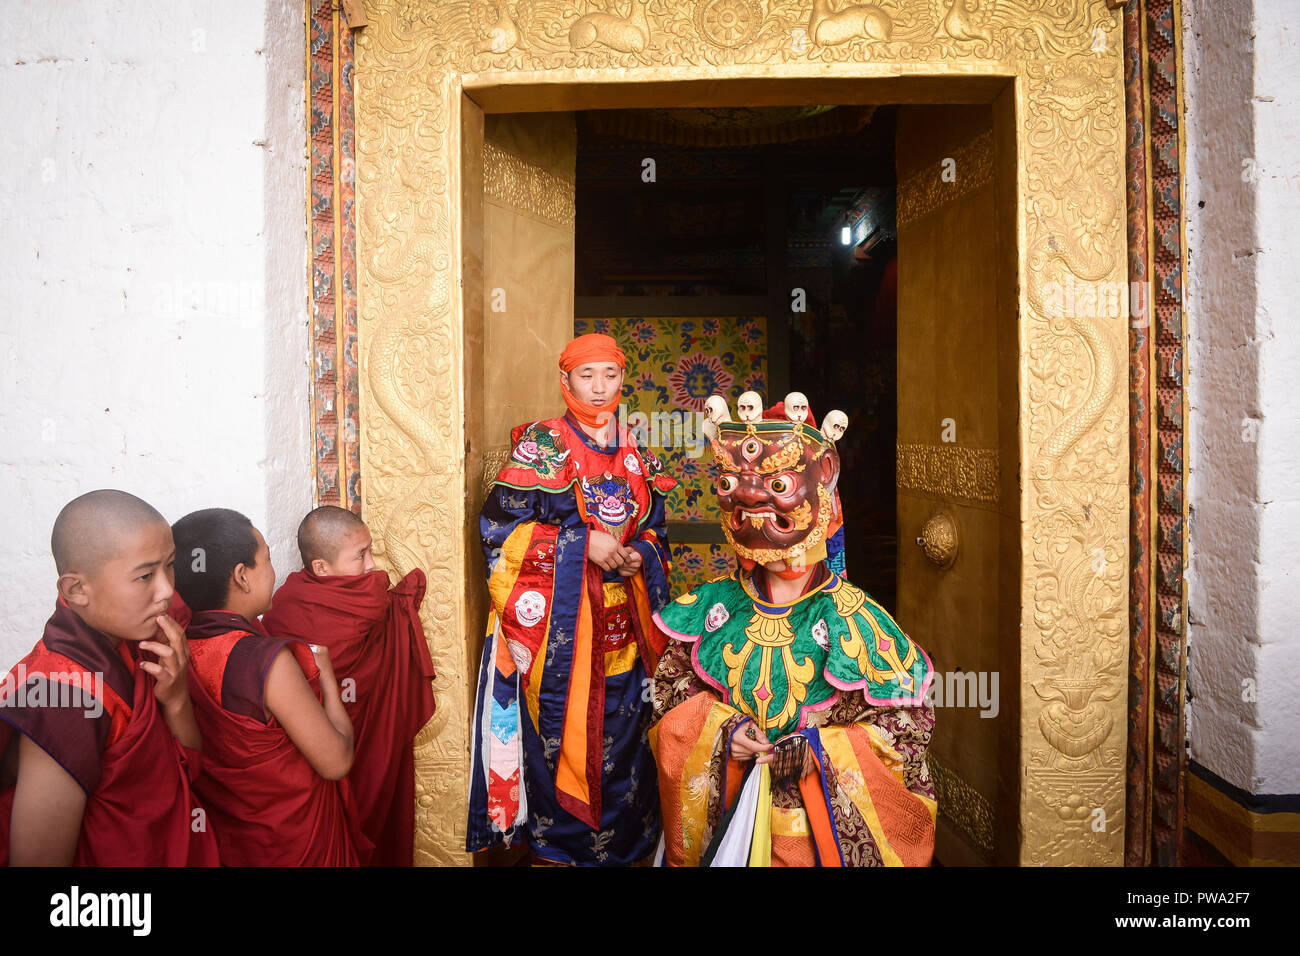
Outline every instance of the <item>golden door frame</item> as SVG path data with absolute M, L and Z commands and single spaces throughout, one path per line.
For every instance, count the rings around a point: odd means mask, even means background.
M 355 36 L 358 353 L 363 507 L 383 562 L 400 573 L 419 566 L 429 574 L 429 592 L 422 613 L 438 672 L 438 712 L 417 742 L 417 863 L 463 864 L 474 639 L 482 625 L 476 521 L 484 450 L 468 439 L 482 403 L 473 390 L 482 363 L 482 264 L 466 251 L 466 204 L 482 194 L 482 162 L 464 148 L 468 114 L 489 112 L 813 102 L 990 102 L 1010 82 L 1015 98 L 1019 316 L 1019 483 L 1021 523 L 1020 862 L 1041 864 L 1120 864 L 1124 853 L 1129 526 L 1126 362 L 1128 303 L 1122 14 L 1106 0 L 1061 0 L 1046 12 L 1040 0 L 1003 0 L 994 11 L 969 11 L 965 0 L 891 0 L 833 10 L 824 0 L 630 0 L 599 5 L 593 0 L 553 0 L 515 9 L 447 0 L 367 0 L 368 25 Z M 1104 306 L 1061 315 L 1050 301 L 1060 287 L 1098 290 Z M 1087 733 L 1064 736 L 1063 721 Z

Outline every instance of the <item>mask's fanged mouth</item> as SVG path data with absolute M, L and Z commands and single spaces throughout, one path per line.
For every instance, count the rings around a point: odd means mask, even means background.
M 733 530 L 739 530 L 747 519 L 755 530 L 761 529 L 765 521 L 770 521 L 777 532 L 787 533 L 794 529 L 794 522 L 787 517 L 770 510 L 756 511 L 737 507 L 733 512 L 731 521 Z

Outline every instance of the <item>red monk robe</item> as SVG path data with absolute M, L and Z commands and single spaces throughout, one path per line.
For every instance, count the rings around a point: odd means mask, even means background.
M 423 572 L 415 569 L 390 590 L 386 573 L 382 569 L 359 575 L 317 577 L 307 570 L 294 572 L 274 594 L 272 610 L 261 618 L 268 632 L 327 646 L 341 689 L 350 677 L 355 683 L 342 697 L 354 728 L 356 754 L 349 780 L 360 814 L 362 830 L 376 847 L 372 865 L 410 866 L 414 858 L 414 738 L 434 713 L 435 705 L 431 682 L 435 675 L 418 612 L 427 586 Z
M 201 768 L 200 752 L 187 748 L 173 736 L 156 701 L 154 677 L 137 665 L 141 651 L 135 643 L 123 640 L 114 648 L 108 638 L 88 626 L 61 599 L 33 651 L 0 680 L 0 867 L 8 864 L 18 738 L 23 733 L 49 754 L 79 783 L 87 795 L 74 864 L 93 866 L 185 866 L 218 865 L 218 846 L 211 824 L 191 787 Z
M 189 684 L 195 714 L 204 742 L 204 774 L 196 783 L 219 839 L 222 864 L 233 866 L 359 866 L 369 857 L 371 845 L 360 832 L 347 781 L 329 781 L 318 775 L 273 715 L 268 718 L 264 700 L 266 676 L 273 660 L 282 648 L 291 652 L 319 697 L 319 671 L 309 648 L 300 641 L 269 637 L 260 625 L 228 611 L 205 611 L 195 614 L 186 632 L 191 656 Z

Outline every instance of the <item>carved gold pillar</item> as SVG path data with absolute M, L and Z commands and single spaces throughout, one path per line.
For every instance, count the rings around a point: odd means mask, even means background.
M 1092 4 L 1110 23 L 1092 27 L 1093 44 L 1081 52 L 1060 41 L 1043 51 L 1062 55 L 1026 58 L 1018 81 L 1022 197 L 1021 469 L 1022 549 L 1022 769 L 1022 863 L 1121 864 L 1123 855 L 1125 712 L 1128 641 L 1128 423 L 1126 361 L 1128 303 L 1123 142 L 1125 114 L 1118 14 Z

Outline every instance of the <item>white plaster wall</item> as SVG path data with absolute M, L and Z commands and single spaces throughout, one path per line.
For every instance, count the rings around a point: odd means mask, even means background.
M 1261 342 L 1259 384 L 1262 412 L 1259 441 L 1261 460 L 1259 484 L 1260 562 L 1258 573 L 1260 711 L 1255 773 L 1261 793 L 1300 793 L 1300 641 L 1300 559 L 1296 558 L 1300 541 L 1300 329 L 1296 311 L 1300 301 L 1300 89 L 1300 0 L 1255 0 L 1255 95 L 1253 103 L 1256 150 L 1260 161 L 1256 186 L 1259 297 L 1255 331 Z
M 1 566 L 0 670 L 30 650 L 53 606 L 55 573 L 48 546 L 51 525 L 61 505 L 89 489 L 114 486 L 141 495 L 172 521 L 195 508 L 223 505 L 241 510 L 266 532 L 280 577 L 295 567 L 294 528 L 311 504 L 308 408 L 303 5 L 289 0 L 0 0 L 0 280 L 0 434 Z
M 1300 345 L 1294 313 L 1300 294 L 1294 228 L 1300 220 L 1300 84 L 1296 77 L 1300 0 L 1188 0 L 1184 5 L 1187 154 L 1189 461 L 1190 542 L 1189 587 L 1189 722 L 1191 757 L 1234 785 L 1255 793 L 1300 793 L 1300 709 L 1294 689 L 1300 679 L 1300 583 L 1296 575 L 1296 544 L 1300 539 L 1300 405 L 1294 401 Z

